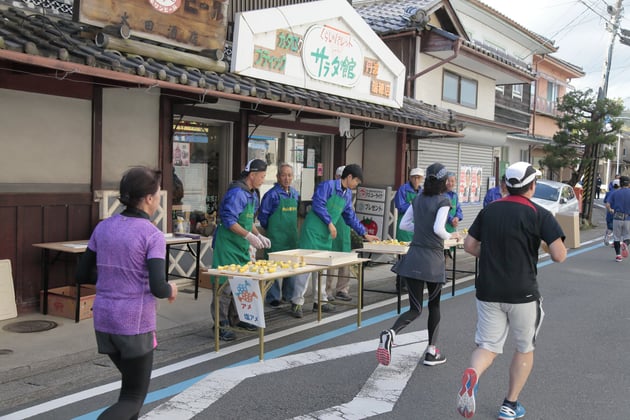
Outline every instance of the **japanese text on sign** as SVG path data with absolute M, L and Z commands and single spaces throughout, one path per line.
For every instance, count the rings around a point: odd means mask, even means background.
M 357 213 L 364 213 L 374 215 L 383 215 L 385 211 L 385 207 L 384 203 L 380 202 L 357 201 L 356 205 L 356 209 Z
M 316 79 L 345 86 L 352 86 L 357 83 L 363 62 L 363 54 L 359 45 L 349 33 L 327 25 L 313 25 L 304 36 L 304 45 L 302 51 L 302 58 L 305 69 L 310 76 Z
M 384 202 L 385 200 L 385 195 L 386 191 L 383 189 L 364 187 L 359 187 L 357 190 L 357 199 L 362 200 L 366 200 Z
M 265 328 L 265 323 L 263 302 L 258 281 L 245 277 L 234 277 L 229 279 L 230 287 L 233 292 L 233 298 L 240 320 L 257 326 L 261 328 Z

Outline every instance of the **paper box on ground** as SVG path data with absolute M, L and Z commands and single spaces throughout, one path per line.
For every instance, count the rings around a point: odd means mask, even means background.
M 571 213 L 556 213 L 556 219 L 560 225 L 566 237 L 564 244 L 568 248 L 578 248 L 580 245 L 580 229 L 579 212 L 573 212 Z
M 48 315 L 57 316 L 71 319 L 75 319 L 75 312 L 77 300 L 76 297 L 76 286 L 62 286 L 64 287 L 53 288 L 48 290 Z M 87 319 L 92 317 L 92 309 L 95 296 L 95 285 L 82 285 L 80 290 L 79 311 L 79 320 Z M 40 310 L 43 309 L 43 291 L 40 291 Z

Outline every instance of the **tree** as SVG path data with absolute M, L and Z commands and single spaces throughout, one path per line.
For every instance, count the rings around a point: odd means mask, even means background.
M 556 119 L 559 130 L 553 137 L 553 142 L 543 148 L 547 156 L 539 162 L 554 172 L 562 168 L 570 168 L 572 172 L 570 183 L 573 185 L 581 180 L 584 188 L 583 203 L 587 203 L 588 214 L 583 214 L 583 218 L 590 226 L 592 215 L 591 209 L 594 195 L 595 181 L 594 177 L 600 158 L 612 158 L 614 154 L 613 150 L 601 146 L 616 144 L 617 134 L 624 123 L 616 118 L 620 115 L 624 108 L 621 99 L 613 99 L 605 98 L 598 100 L 592 89 L 584 91 L 573 91 L 566 94 L 560 100 L 557 108 L 561 115 Z

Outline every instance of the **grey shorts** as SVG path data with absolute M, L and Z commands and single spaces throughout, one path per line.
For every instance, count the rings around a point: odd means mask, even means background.
M 477 311 L 478 317 L 475 341 L 478 346 L 494 353 L 501 354 L 510 329 L 515 340 L 517 352 L 526 353 L 534 351 L 536 338 L 544 316 L 541 300 L 519 304 L 513 304 L 493 302 L 488 302 L 477 300 Z
M 154 350 L 157 345 L 157 341 L 155 332 L 151 332 L 142 334 L 128 336 L 115 334 L 111 334 L 98 331 L 95 331 L 98 350 L 100 354 L 114 354 L 119 353 L 122 359 L 133 359 L 144 355 Z
M 613 220 L 613 240 L 621 242 L 630 239 L 630 220 Z

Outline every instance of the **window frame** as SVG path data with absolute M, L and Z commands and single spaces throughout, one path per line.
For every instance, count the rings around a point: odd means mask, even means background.
M 450 103 L 454 103 L 472 109 L 476 109 L 478 105 L 479 87 L 478 81 L 474 79 L 462 76 L 449 70 L 444 70 L 443 73 L 442 100 Z M 445 89 L 447 86 L 446 81 L 448 77 L 457 80 L 457 98 L 453 99 L 445 95 Z M 470 83 L 470 86 L 474 86 L 474 103 L 464 101 L 462 97 L 463 87 L 463 83 Z

